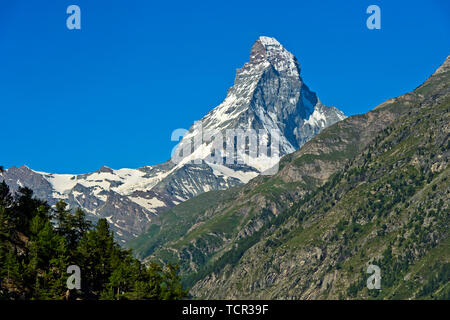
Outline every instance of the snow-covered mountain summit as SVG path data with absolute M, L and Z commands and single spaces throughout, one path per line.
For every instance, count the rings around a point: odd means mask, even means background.
M 56 174 L 34 171 L 25 166 L 10 168 L 0 175 L 0 181 L 4 179 L 13 190 L 17 190 L 19 186 L 27 186 L 35 191 L 36 196 L 47 200 L 51 204 L 63 199 L 72 207 L 82 207 L 93 220 L 103 217 L 108 220 L 117 237 L 123 242 L 138 235 L 153 221 L 155 216 L 179 203 L 206 191 L 224 189 L 245 183 L 267 169 L 266 164 L 258 159 L 250 163 L 213 163 L 207 159 L 215 153 L 214 144 L 204 137 L 205 133 L 220 133 L 226 135 L 227 130 L 253 130 L 269 134 L 275 131 L 279 133 L 279 155 L 289 154 L 299 148 L 325 127 L 345 118 L 344 114 L 336 108 L 324 106 L 317 97 L 304 83 L 300 75 L 300 65 L 295 56 L 283 47 L 275 38 L 261 37 L 252 45 L 249 61 L 237 70 L 235 80 L 224 101 L 212 110 L 189 129 L 180 142 L 177 150 L 182 150 L 185 146 L 190 152 L 181 156 L 179 161 L 168 161 L 162 164 L 134 169 L 125 169 L 115 170 L 105 167 L 91 173 L 79 175 Z M 201 141 L 197 146 L 194 141 Z
M 202 132 L 197 129 L 199 125 L 193 125 L 180 143 L 179 150 L 186 144 L 192 145 L 195 140 L 206 140 L 198 137 L 203 132 L 223 132 L 228 129 L 251 129 L 268 131 L 275 130 L 280 133 L 280 155 L 293 152 L 310 139 L 322 129 L 336 122 L 345 118 L 344 114 L 334 107 L 327 107 L 321 104 L 315 93 L 309 90 L 300 76 L 300 65 L 295 56 L 283 47 L 276 39 L 262 36 L 254 44 L 251 49 L 249 62 L 245 63 L 243 67 L 237 70 L 234 85 L 230 88 L 224 101 L 200 120 Z M 189 156 L 190 160 L 201 158 L 206 158 L 211 151 L 211 144 L 206 142 L 202 144 L 201 152 L 192 152 Z

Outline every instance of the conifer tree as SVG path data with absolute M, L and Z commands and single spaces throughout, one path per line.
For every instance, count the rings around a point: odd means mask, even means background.
M 77 209 L 72 213 L 64 202 L 58 202 L 53 210 L 46 202 L 34 198 L 32 190 L 21 187 L 15 196 L 11 196 L 8 186 L 3 181 L 0 185 L 0 299 L 61 299 L 66 293 L 67 267 L 72 264 L 79 265 L 82 273 L 82 288 L 78 293 L 84 299 L 177 299 L 185 297 L 187 293 L 182 287 L 175 267 L 170 265 L 165 269 L 157 263 L 152 263 L 147 267 L 132 256 L 131 250 L 125 250 L 116 243 L 106 219 L 99 219 L 95 226 L 86 220 L 86 215 L 81 209 Z

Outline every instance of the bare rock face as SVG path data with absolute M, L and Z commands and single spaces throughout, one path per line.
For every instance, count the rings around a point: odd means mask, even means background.
M 18 168 L 14 166 L 10 168 L 4 173 L 3 178 L 10 187 L 12 192 L 16 192 L 19 187 L 28 186 L 33 186 L 33 189 L 35 196 L 45 200 L 51 199 L 52 187 L 50 183 L 40 174 L 33 171 L 24 165 Z
M 449 55 L 440 67 L 435 71 L 433 75 L 436 75 L 434 76 L 447 72 L 449 69 L 450 71 L 450 55 Z
M 64 200 L 72 207 L 82 207 L 93 221 L 103 217 L 108 220 L 118 239 L 123 243 L 135 237 L 144 231 L 156 215 L 188 199 L 210 190 L 222 190 L 248 182 L 266 168 L 257 164 L 221 164 L 213 165 L 204 161 L 211 147 L 210 143 L 204 142 L 201 147 L 207 151 L 195 154 L 190 160 L 198 159 L 198 164 L 187 161 L 176 163 L 169 161 L 162 164 L 134 169 L 126 169 L 114 170 L 104 166 L 95 172 L 79 175 L 54 174 L 34 171 L 26 167 L 12 167 L 3 174 L 3 178 L 12 189 L 16 191 L 19 186 L 25 186 L 34 190 L 36 196 L 53 204 L 60 200 Z M 280 131 L 280 156 L 294 152 L 324 128 L 346 117 L 336 108 L 323 106 L 315 93 L 309 90 L 300 76 L 300 65 L 295 56 L 283 47 L 277 40 L 267 37 L 260 37 L 251 48 L 249 61 L 241 68 L 237 70 L 234 85 L 229 89 L 226 99 L 218 106 L 201 119 L 202 129 L 215 132 L 224 132 L 228 129 L 253 129 L 266 131 L 276 130 Z M 189 143 L 201 135 L 193 125 L 183 138 L 179 146 Z

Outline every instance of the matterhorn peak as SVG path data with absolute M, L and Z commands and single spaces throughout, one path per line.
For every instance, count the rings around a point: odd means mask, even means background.
M 266 67 L 272 66 L 276 71 L 285 73 L 290 76 L 299 77 L 300 71 L 300 66 L 295 56 L 281 45 L 276 39 L 271 37 L 261 36 L 256 40 L 251 49 L 250 58 L 249 63 L 244 66 L 244 70 L 253 67 L 254 65 L 265 64 Z
M 226 189 L 246 182 L 260 174 L 271 174 L 276 172 L 279 157 L 295 151 L 321 130 L 346 116 L 337 109 L 322 105 L 316 94 L 307 87 L 300 76 L 300 67 L 295 57 L 274 38 L 262 36 L 255 41 L 251 49 L 250 58 L 236 73 L 234 84 L 228 91 L 225 100 L 193 125 L 180 142 L 171 161 L 158 165 L 136 169 L 114 169 L 104 166 L 94 172 L 78 175 L 49 173 L 33 171 L 25 167 L 11 167 L 0 176 L 14 191 L 23 186 L 31 187 L 41 199 L 45 199 L 52 205 L 61 200 L 66 201 L 71 208 L 80 207 L 96 222 L 100 217 L 106 218 L 119 241 L 124 242 L 144 231 L 154 216 L 186 200 L 206 191 Z M 264 148 L 258 147 L 257 153 L 250 152 L 255 141 Z M 218 137 L 223 137 L 222 144 Z
M 277 46 L 281 46 L 281 45 L 275 38 L 271 37 L 264 36 L 260 36 L 257 41 L 261 42 L 264 46 L 268 46 L 272 45 Z
M 339 109 L 324 106 L 320 103 L 315 93 L 309 90 L 300 76 L 300 66 L 294 55 L 286 49 L 275 38 L 261 36 L 252 45 L 249 62 L 245 63 L 243 67 L 237 70 L 235 80 L 224 101 L 201 119 L 202 129 L 198 131 L 193 125 L 179 144 L 179 150 L 191 150 L 192 141 L 200 141 L 203 130 L 210 132 L 223 132 L 230 129 L 249 130 L 261 130 L 265 132 L 279 132 L 280 138 L 280 155 L 292 153 L 325 127 L 346 117 Z M 212 143 L 205 141 L 201 148 L 197 148 L 187 157 L 179 153 L 177 158 L 193 160 L 204 159 L 214 152 Z M 261 172 L 261 167 L 251 164 L 253 168 Z M 184 163 L 182 160 L 176 163 Z

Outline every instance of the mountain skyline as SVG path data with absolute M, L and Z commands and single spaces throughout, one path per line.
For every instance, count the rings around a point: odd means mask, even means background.
M 449 191 L 449 97 L 450 55 L 443 64 L 427 79 L 414 90 L 386 101 L 367 113 L 351 116 L 324 129 L 298 150 L 282 158 L 279 172 L 272 176 L 258 176 L 246 184 L 227 190 L 206 193 L 186 201 L 158 216 L 158 223 L 128 244 L 139 258 L 145 261 L 174 262 L 181 264 L 180 272 L 186 286 L 191 287 L 190 294 L 197 299 L 227 300 L 242 299 L 287 300 L 332 299 L 448 299 L 450 293 L 448 284 L 449 257 L 448 242 L 449 204 L 447 200 Z M 367 282 L 366 268 L 374 263 L 382 270 L 382 290 L 372 291 Z
M 277 170 L 279 158 L 295 151 L 323 129 L 346 117 L 338 108 L 323 105 L 315 93 L 308 88 L 300 75 L 301 70 L 298 60 L 274 38 L 260 36 L 250 49 L 249 61 L 236 71 L 235 81 L 224 101 L 197 122 L 184 134 L 179 146 L 171 160 L 152 166 L 145 166 L 135 169 L 124 168 L 116 170 L 104 166 L 93 172 L 81 174 L 59 174 L 37 171 L 24 166 L 19 167 L 13 166 L 0 175 L 13 192 L 24 186 L 32 189 L 37 197 L 44 199 L 52 206 L 60 200 L 66 201 L 71 209 L 79 207 L 86 211 L 90 220 L 107 219 L 118 240 L 123 244 L 142 233 L 158 214 L 204 192 L 227 189 L 245 183 L 269 169 Z M 249 134 L 249 141 L 240 140 L 239 133 Z M 250 151 L 257 143 L 260 147 L 255 154 Z M 178 152 L 188 152 L 175 162 Z M 230 131 L 236 135 L 227 141 Z M 250 156 L 248 161 L 239 161 L 246 156 Z M 206 138 L 212 133 L 214 140 Z M 260 148 L 265 145 L 266 153 Z M 234 148 L 237 152 L 234 158 Z
M 0 155 L 0 300 L 21 312 L 13 300 L 95 301 L 116 300 L 110 305 L 130 315 L 136 312 L 123 309 L 125 300 L 154 300 L 141 306 L 169 318 L 254 316 L 260 318 L 283 318 L 281 311 L 295 312 L 310 304 L 304 300 L 333 301 L 333 313 L 349 300 L 450 300 L 450 167 L 450 2 L 442 0 L 316 1 L 280 0 L 217 1 L 121 2 L 79 0 L 69 3 L 46 0 L 5 2 L 0 11 L 0 124 L 3 134 Z M 166 303 L 158 300 L 182 300 Z
M 336 105 L 347 115 L 365 112 L 387 99 L 415 88 L 415 80 L 428 77 L 444 59 L 449 50 L 448 3 L 435 1 L 425 3 L 416 1 L 380 1 L 383 22 L 381 30 L 368 30 L 365 25 L 367 4 L 358 1 L 321 3 L 283 1 L 274 6 L 268 1 L 222 4 L 184 4 L 178 1 L 174 5 L 143 3 L 138 6 L 126 6 L 99 1 L 94 2 L 78 1 L 82 14 L 82 30 L 70 31 L 65 27 L 66 5 L 45 1 L 40 3 L 26 2 L 9 3 L 2 8 L 2 20 L 7 25 L 0 34 L 3 49 L 0 53 L 0 105 L 3 120 L 2 127 L 9 135 L 2 147 L 2 164 L 6 167 L 25 165 L 38 171 L 81 174 L 94 171 L 104 165 L 113 168 L 134 168 L 166 162 L 175 143 L 170 141 L 170 133 L 177 128 L 186 128 L 223 100 L 226 88 L 232 84 L 235 69 L 246 61 L 248 45 L 260 35 L 273 36 L 298 56 L 303 65 L 303 76 L 308 85 L 317 89 L 324 105 Z M 18 111 L 22 114 L 20 124 L 14 121 Z M 42 146 L 49 146 L 45 152 L 41 152 Z

